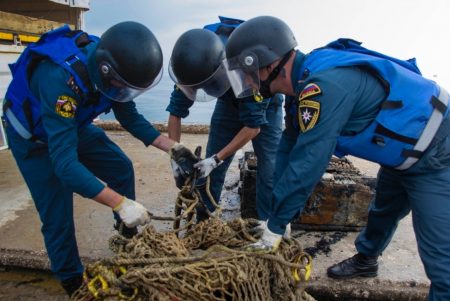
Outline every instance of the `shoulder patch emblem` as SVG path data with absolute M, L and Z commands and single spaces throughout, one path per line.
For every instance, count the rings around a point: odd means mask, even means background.
M 299 99 L 300 101 L 309 97 L 321 94 L 322 92 L 320 88 L 317 84 L 311 83 L 305 86 L 305 87 L 301 92 L 299 96 Z
M 317 123 L 319 119 L 320 113 L 320 103 L 316 101 L 312 100 L 305 100 L 307 99 L 300 101 L 298 111 L 298 118 L 301 132 L 304 132 L 313 128 Z
M 69 96 L 65 95 L 63 95 L 58 97 L 58 99 L 56 103 L 56 113 L 61 116 L 65 118 L 74 118 L 77 107 L 77 101 L 73 98 Z

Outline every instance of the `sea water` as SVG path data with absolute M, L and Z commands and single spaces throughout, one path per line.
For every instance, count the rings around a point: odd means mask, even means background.
M 148 91 L 137 97 L 135 101 L 138 112 L 144 116 L 148 120 L 153 123 L 164 123 L 168 121 L 169 113 L 166 109 L 170 101 L 170 96 L 174 88 L 174 84 L 168 75 L 166 73 L 157 85 Z M 183 124 L 205 124 L 209 125 L 212 113 L 213 112 L 216 100 L 213 100 L 208 102 L 195 102 L 189 110 L 189 116 L 182 121 Z M 102 120 L 114 120 L 115 118 L 112 112 L 105 114 L 98 116 Z

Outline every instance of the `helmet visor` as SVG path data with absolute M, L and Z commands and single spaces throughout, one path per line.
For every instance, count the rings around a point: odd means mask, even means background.
M 257 57 L 252 55 L 248 55 L 246 56 L 240 56 L 228 59 L 225 59 L 223 63 L 226 69 L 228 78 L 236 98 L 242 98 L 259 94 L 260 83 L 259 70 Z
M 172 79 L 180 89 L 190 100 L 195 101 L 204 102 L 212 100 L 221 96 L 230 88 L 230 84 L 228 80 L 225 67 L 221 64 L 211 76 L 199 83 L 195 84 L 188 85 L 180 83 L 173 71 L 171 62 L 169 65 L 169 74 Z
M 98 88 L 101 93 L 105 96 L 115 101 L 120 102 L 127 102 L 132 100 L 138 96 L 156 85 L 161 79 L 163 71 L 163 68 L 161 68 L 160 72 L 149 86 L 145 87 L 137 87 L 129 83 L 125 80 L 106 62 L 103 62 L 99 64 L 100 72 L 101 84 Z

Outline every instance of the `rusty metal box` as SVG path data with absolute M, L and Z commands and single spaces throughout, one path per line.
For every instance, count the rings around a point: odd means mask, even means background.
M 358 231 L 367 224 L 367 218 L 368 208 L 374 194 L 375 186 L 375 178 L 369 177 L 364 177 L 359 170 L 355 168 L 351 162 L 346 159 L 340 159 L 333 157 L 329 164 L 325 174 L 315 188 L 299 218 L 292 221 L 292 226 L 297 229 Z M 240 186 L 239 191 L 241 199 L 241 216 L 244 218 L 256 218 L 256 175 L 257 159 L 253 152 L 246 152 L 244 157 L 240 163 Z

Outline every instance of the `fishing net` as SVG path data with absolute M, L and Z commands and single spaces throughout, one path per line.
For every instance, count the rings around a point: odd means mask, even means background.
M 275 253 L 261 253 L 244 251 L 244 246 L 257 240 L 252 234 L 255 220 L 236 219 L 228 222 L 213 217 L 188 228 L 184 233 L 172 231 L 158 232 L 153 225 L 146 225 L 140 233 L 129 240 L 119 235 L 110 239 L 110 247 L 117 254 L 113 257 L 86 266 L 84 285 L 72 296 L 71 300 L 165 300 L 169 301 L 184 300 L 206 301 L 215 300 L 315 300 L 304 291 L 304 285 L 309 272 L 309 260 L 298 241 L 294 239 L 284 239 Z

